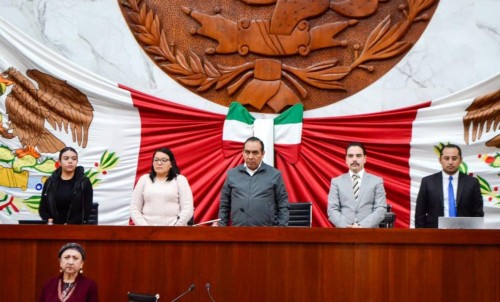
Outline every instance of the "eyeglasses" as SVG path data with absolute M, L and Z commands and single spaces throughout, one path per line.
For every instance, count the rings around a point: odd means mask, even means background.
M 160 158 L 155 158 L 153 159 L 154 163 L 158 164 L 162 163 L 166 163 L 171 160 L 166 158 L 158 159 Z

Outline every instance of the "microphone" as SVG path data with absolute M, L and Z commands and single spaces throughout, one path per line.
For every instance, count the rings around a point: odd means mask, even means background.
M 191 284 L 187 290 L 170 302 L 175 302 L 177 301 L 188 293 L 192 291 L 193 289 L 194 291 L 195 285 L 193 284 Z
M 211 295 L 210 291 L 211 285 L 211 284 L 207 282 L 205 286 L 207 290 L 208 295 L 211 301 L 214 302 L 215 302 L 215 301 Z
M 252 220 L 255 224 L 256 225 L 261 225 L 261 223 L 260 223 L 256 220 L 249 214 L 246 212 L 244 208 L 240 208 L 240 211 L 243 213 Z
M 221 219 L 219 218 L 217 219 L 211 220 L 195 224 L 192 226 L 199 226 L 212 223 L 221 221 Z
M 174 222 L 173 226 L 177 226 L 176 225 L 180 218 L 180 216 L 177 216 L 176 219 L 175 224 Z
M 81 202 L 82 210 L 82 215 L 81 220 L 82 218 L 81 224 L 86 224 L 85 217 L 85 192 L 83 190 L 83 180 L 81 184 L 82 192 L 82 198 Z

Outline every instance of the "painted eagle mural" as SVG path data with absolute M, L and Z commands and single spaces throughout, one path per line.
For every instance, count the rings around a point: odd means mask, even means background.
M 46 121 L 56 131 L 64 130 L 71 133 L 73 141 L 83 148 L 87 145 L 89 130 L 93 117 L 93 108 L 86 95 L 70 85 L 65 81 L 61 80 L 37 70 L 32 69 L 26 72 L 27 77 L 14 68 L 10 68 L 0 75 L 0 81 L 9 86 L 13 86 L 6 98 L 6 112 L 8 116 L 8 128 L 2 128 L 0 135 L 10 139 L 17 137 L 22 145 L 22 149 L 15 150 L 18 157 L 30 154 L 37 158 L 43 153 L 54 153 L 63 148 L 66 144 L 56 137 L 54 132 L 46 128 Z M 36 81 L 37 86 L 31 81 Z

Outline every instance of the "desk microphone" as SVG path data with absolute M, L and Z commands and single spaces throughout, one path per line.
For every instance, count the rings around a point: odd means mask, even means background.
M 170 302 L 175 302 L 177 301 L 188 293 L 192 291 L 193 289 L 194 291 L 195 285 L 193 284 L 191 284 L 187 290 Z
M 219 218 L 217 219 L 211 220 L 195 224 L 192 226 L 199 226 L 207 224 L 210 224 L 221 221 L 221 219 Z
M 243 213 L 248 217 L 257 225 L 261 225 L 261 223 L 260 223 L 249 214 L 244 210 L 246 209 L 240 208 L 240 211 Z
M 208 295 L 211 301 L 214 302 L 215 302 L 215 301 L 211 295 L 210 291 L 211 285 L 211 284 L 207 282 L 205 286 L 207 290 Z
M 173 226 L 177 226 L 176 225 L 180 218 L 180 216 L 177 216 L 176 219 L 175 224 L 174 222 Z

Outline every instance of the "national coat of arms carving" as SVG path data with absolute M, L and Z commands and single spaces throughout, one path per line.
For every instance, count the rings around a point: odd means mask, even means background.
M 151 59 L 171 77 L 192 91 L 209 100 L 226 106 L 235 100 L 254 111 L 267 112 L 280 112 L 297 103 L 302 103 L 305 109 L 314 109 L 339 101 L 359 91 L 374 82 L 394 66 L 421 35 L 437 6 L 438 0 L 222 0 L 218 1 L 156 0 L 119 0 L 120 5 L 124 16 L 138 42 Z

